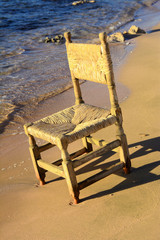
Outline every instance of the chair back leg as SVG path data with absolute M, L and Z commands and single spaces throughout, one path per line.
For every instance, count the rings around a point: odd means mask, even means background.
M 94 150 L 93 149 L 92 144 L 87 141 L 87 137 L 91 137 L 89 136 L 82 138 L 82 142 L 84 147 L 86 148 L 86 152 L 90 152 Z
M 125 164 L 123 168 L 123 169 L 125 173 L 126 174 L 130 173 L 131 162 L 130 160 L 128 147 L 126 135 L 124 133 L 121 137 L 120 135 L 119 138 L 121 141 L 121 146 L 119 148 L 120 161 L 124 162 Z

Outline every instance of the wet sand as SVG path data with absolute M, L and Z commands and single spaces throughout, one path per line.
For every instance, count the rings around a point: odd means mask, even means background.
M 78 239 L 91 240 L 89 239 L 114 240 L 128 239 L 131 240 L 153 240 L 158 239 L 160 234 L 160 175 L 160 149 L 159 145 L 160 139 L 160 125 L 159 121 L 160 115 L 160 93 L 159 95 L 160 83 L 159 79 L 160 73 L 160 47 L 159 43 L 160 39 L 160 25 L 151 33 L 140 37 L 136 39 L 136 47 L 121 68 L 118 75 L 118 81 L 130 89 L 131 93 L 128 99 L 121 103 L 124 120 L 124 128 L 127 135 L 132 164 L 132 172 L 128 175 L 124 175 L 122 171 L 108 177 L 94 184 L 80 192 L 81 204 L 69 206 L 69 196 L 65 181 L 51 174 L 47 174 L 48 184 L 40 188 L 37 184 L 29 155 L 27 139 L 24 134 L 1 138 L 2 151 L 1 154 L 1 171 L 0 182 L 1 192 L 0 235 L 3 240 L 8 239 L 25 240 L 32 239 L 36 240 L 47 239 L 63 240 Z M 78 172 L 78 181 L 94 173 L 104 167 L 102 161 L 99 165 L 93 163 L 88 168 L 84 168 Z M 72 104 L 73 96 L 70 90 L 61 96 L 61 101 L 66 104 L 61 104 L 56 108 Z M 100 132 L 95 136 L 106 138 L 110 135 L 111 129 L 109 128 Z M 48 161 L 52 156 L 54 159 L 59 158 L 58 150 L 53 156 L 53 151 L 49 150 L 45 157 Z M 78 141 L 70 147 L 69 151 L 75 151 L 81 143 Z M 45 114 L 46 108 L 42 108 L 37 118 Z M 98 98 L 95 100 L 97 105 L 106 104 Z M 117 158 L 117 155 L 113 155 L 110 159 L 114 162 Z M 99 92 L 99 96 L 102 96 L 103 87 Z M 91 92 L 94 89 L 90 87 Z

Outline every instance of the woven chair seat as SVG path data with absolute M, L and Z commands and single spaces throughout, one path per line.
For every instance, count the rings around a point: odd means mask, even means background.
M 85 104 L 81 104 L 79 105 L 75 105 L 59 112 L 53 114 L 33 123 L 32 125 L 28 127 L 28 133 L 36 137 L 40 138 L 49 142 L 56 145 L 58 139 L 66 139 L 67 142 L 70 143 L 78 139 L 95 132 L 100 129 L 112 124 L 116 122 L 116 118 L 109 113 L 111 112 L 105 109 Z

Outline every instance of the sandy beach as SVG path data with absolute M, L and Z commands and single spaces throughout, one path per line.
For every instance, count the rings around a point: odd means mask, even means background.
M 65 180 L 58 178 L 51 174 L 47 174 L 47 184 L 41 187 L 37 184 L 29 154 L 27 138 L 23 133 L 18 135 L 1 138 L 1 144 L 2 150 L 1 155 L 0 196 L 0 235 L 2 240 L 43 240 L 91 240 L 119 240 L 123 239 L 134 240 L 155 240 L 159 239 L 160 231 L 160 149 L 160 125 L 159 121 L 160 115 L 160 43 L 160 24 L 154 28 L 152 32 L 136 38 L 136 47 L 129 55 L 120 69 L 118 75 L 118 81 L 129 89 L 130 93 L 129 98 L 121 103 L 124 120 L 124 127 L 128 140 L 132 166 L 132 172 L 128 175 L 124 175 L 122 171 L 108 177 L 82 190 L 80 194 L 81 203 L 77 205 L 68 205 L 70 200 Z M 103 167 L 103 162 L 97 165 L 92 164 L 88 167 L 87 172 L 85 166 L 78 174 L 78 179 L 82 179 L 87 176 L 89 176 Z M 64 104 L 57 105 L 57 110 L 73 103 L 73 94 L 72 89 L 58 97 Z M 49 150 L 45 158 L 49 160 L 53 156 L 55 159 L 60 157 L 58 151 L 53 154 L 53 150 Z M 98 138 L 105 135 L 105 139 L 110 133 L 111 129 L 106 129 L 97 134 Z M 43 105 L 37 115 L 37 119 L 45 115 L 45 109 Z M 97 91 L 100 97 L 103 93 L 103 88 L 93 88 L 93 91 Z M 70 151 L 75 151 L 80 143 L 77 142 L 71 146 Z M 98 98 L 94 99 L 98 106 L 105 103 Z M 117 156 L 112 155 L 111 161 L 117 160 Z

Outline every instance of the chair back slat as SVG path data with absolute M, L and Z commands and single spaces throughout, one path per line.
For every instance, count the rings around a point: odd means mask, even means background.
M 107 44 L 106 37 L 107 37 L 105 33 L 99 33 L 99 37 L 101 44 L 97 45 L 98 44 L 88 44 L 76 43 L 72 43 L 71 38 L 71 34 L 68 32 L 64 33 L 66 41 L 66 46 L 69 65 L 70 70 L 74 89 L 76 104 L 84 103 L 82 96 L 80 87 L 79 80 L 86 80 L 104 84 L 108 86 L 110 100 L 111 106 L 111 111 L 113 115 L 117 115 L 119 108 L 118 99 L 115 86 L 113 69 L 111 57 L 108 42 Z
M 109 67 L 106 62 L 101 50 L 101 45 L 91 44 L 90 44 L 69 43 L 67 47 L 67 51 L 68 59 L 70 70 L 74 77 L 74 78 L 96 82 L 104 84 L 107 84 L 106 75 L 109 71 Z

